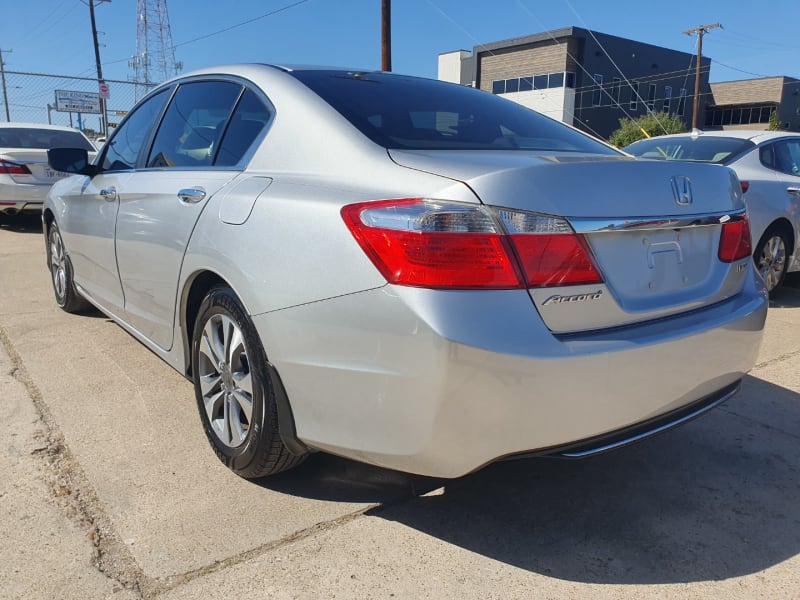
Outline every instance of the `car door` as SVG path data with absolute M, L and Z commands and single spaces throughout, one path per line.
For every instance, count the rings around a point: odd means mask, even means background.
M 132 112 L 120 126 L 105 147 L 99 162 L 100 172 L 92 178 L 73 178 L 71 186 L 62 194 L 64 209 L 57 219 L 72 264 L 75 281 L 89 297 L 105 308 L 118 314 L 124 306 L 123 293 L 118 271 L 115 250 L 115 227 L 119 206 L 118 191 L 125 187 L 135 168 L 141 152 L 161 114 L 169 96 L 169 90 L 164 90 L 147 99 Z
M 118 190 L 119 208 L 116 223 L 116 257 L 124 298 L 126 320 L 144 336 L 166 351 L 172 347 L 178 279 L 185 251 L 194 226 L 210 198 L 238 174 L 236 167 L 215 167 L 213 163 L 221 137 L 244 88 L 239 82 L 219 80 L 196 80 L 180 84 L 166 109 L 145 161 Z

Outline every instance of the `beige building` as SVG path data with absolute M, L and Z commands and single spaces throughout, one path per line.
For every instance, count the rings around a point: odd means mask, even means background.
M 710 84 L 711 98 L 706 107 L 704 129 L 768 129 L 770 114 L 776 110 L 783 130 L 800 131 L 800 80 L 789 77 L 782 76 L 714 83 Z

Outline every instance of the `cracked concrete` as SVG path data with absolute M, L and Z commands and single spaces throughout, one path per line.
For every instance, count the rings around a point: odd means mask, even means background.
M 241 481 L 218 464 L 200 429 L 189 384 L 102 315 L 70 316 L 54 308 L 41 238 L 34 225 L 0 229 L 0 378 L 5 416 L 0 428 L 0 562 L 0 598 L 220 599 L 234 597 L 305 598 L 589 598 L 794 598 L 800 586 L 800 402 L 800 277 L 773 299 L 760 360 L 738 396 L 706 417 L 640 445 L 587 461 L 521 460 L 493 465 L 470 477 L 444 482 L 404 475 L 317 454 L 297 471 L 259 482 Z

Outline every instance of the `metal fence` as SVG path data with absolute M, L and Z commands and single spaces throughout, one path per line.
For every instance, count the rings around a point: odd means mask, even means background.
M 10 71 L 4 71 L 5 85 L 0 98 L 0 122 L 7 120 L 15 122 L 48 123 L 69 126 L 82 129 L 91 139 L 101 135 L 102 128 L 101 115 L 76 112 L 62 112 L 57 110 L 55 98 L 57 90 L 98 93 L 98 82 L 96 78 Z M 130 81 L 105 79 L 110 95 L 106 103 L 106 111 L 109 127 L 114 127 L 132 107 L 136 101 L 145 95 L 154 84 L 143 84 Z

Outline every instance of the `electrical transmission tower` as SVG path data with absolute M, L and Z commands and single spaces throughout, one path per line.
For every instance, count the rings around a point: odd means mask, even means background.
M 167 0 L 137 0 L 137 27 L 136 54 L 129 63 L 134 72 L 135 92 L 137 100 L 147 93 L 152 86 L 175 76 L 183 67 L 182 62 L 176 62 L 167 6 Z

